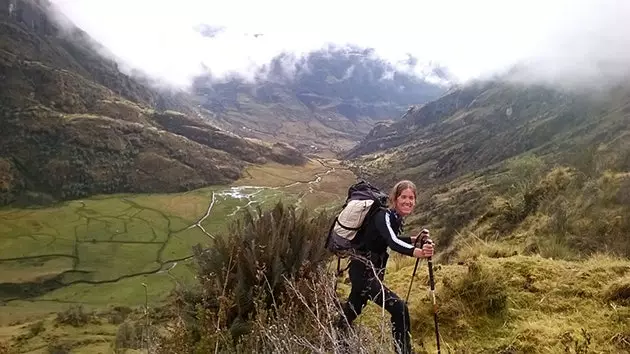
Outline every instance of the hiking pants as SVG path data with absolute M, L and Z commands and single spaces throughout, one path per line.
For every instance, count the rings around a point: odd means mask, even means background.
M 392 334 L 396 344 L 398 345 L 397 352 L 406 354 L 411 352 L 411 346 L 409 332 L 410 324 L 408 307 L 404 301 L 382 283 L 385 271 L 388 254 L 386 253 L 378 257 L 370 256 L 365 259 L 351 259 L 349 267 L 349 275 L 352 286 L 347 302 L 342 306 L 343 312 L 349 324 L 350 324 L 360 315 L 368 300 L 372 301 L 379 306 L 383 306 L 383 295 L 384 297 L 384 308 L 391 314 Z M 379 277 L 375 277 L 375 272 Z M 371 262 L 367 260 L 371 258 Z

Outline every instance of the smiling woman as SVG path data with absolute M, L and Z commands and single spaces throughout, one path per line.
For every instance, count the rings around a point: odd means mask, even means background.
M 387 252 L 388 247 L 398 253 L 419 258 L 425 258 L 433 256 L 433 244 L 429 238 L 429 231 L 424 229 L 419 236 L 411 237 L 401 237 L 403 218 L 411 213 L 415 207 L 416 193 L 416 187 L 412 181 L 404 180 L 399 182 L 391 189 L 388 208 L 380 210 L 368 221 L 365 229 L 356 236 L 360 243 L 356 247 L 356 255 L 350 256 L 349 275 L 352 286 L 347 302 L 343 306 L 343 312 L 344 318 L 339 319 L 338 326 L 342 329 L 347 329 L 361 313 L 369 300 L 382 307 L 391 314 L 392 331 L 398 353 L 410 353 L 411 345 L 409 334 L 410 328 L 409 310 L 405 302 L 396 294 L 383 284 L 385 270 L 389 256 Z M 416 240 L 420 236 L 422 248 L 416 248 Z

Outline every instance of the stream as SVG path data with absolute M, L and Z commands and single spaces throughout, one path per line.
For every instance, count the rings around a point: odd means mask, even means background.
M 326 171 L 315 174 L 313 179 L 308 181 L 297 181 L 289 183 L 285 185 L 273 187 L 259 186 L 234 186 L 222 191 L 212 193 L 206 213 L 197 221 L 185 229 L 191 229 L 197 227 L 207 236 L 212 239 L 216 237 L 210 233 L 201 225 L 210 215 L 213 208 L 217 202 L 217 197 L 224 201 L 230 199 L 245 199 L 249 201 L 243 206 L 236 206 L 235 210 L 231 212 L 228 216 L 233 216 L 242 209 L 260 202 L 253 198 L 265 190 L 279 190 L 288 188 L 303 184 L 308 184 L 308 191 L 302 192 L 299 197 L 295 205 L 299 207 L 302 203 L 305 195 L 314 193 L 314 185 L 320 182 L 323 177 L 335 171 L 335 168 L 325 164 L 321 159 L 316 160 L 323 166 L 327 168 Z M 167 272 L 175 268 L 178 262 L 174 262 L 168 270 L 161 270 L 157 273 Z M 253 192 L 247 193 L 246 190 L 253 190 Z M 169 263 L 164 263 L 163 266 L 165 266 Z

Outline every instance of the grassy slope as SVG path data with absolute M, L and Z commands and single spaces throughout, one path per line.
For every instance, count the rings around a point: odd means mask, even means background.
M 0 31 L 4 34 L 0 41 L 0 114 L 0 205 L 41 205 L 52 201 L 69 200 L 100 194 L 118 193 L 173 192 L 187 191 L 210 185 L 228 184 L 239 178 L 246 163 L 263 163 L 267 161 L 295 164 L 303 163 L 303 156 L 294 149 L 283 145 L 260 144 L 218 129 L 198 112 L 197 105 L 180 93 L 159 91 L 119 71 L 116 63 L 99 55 L 95 48 L 99 46 L 83 32 L 70 24 L 62 30 L 52 19 L 47 1 L 18 0 L 0 2 Z
M 178 261 L 173 269 L 173 260 L 188 257 L 191 253 L 191 247 L 197 243 L 208 244 L 211 239 L 199 228 L 186 229 L 205 216 L 215 192 L 215 202 L 209 215 L 201 224 L 209 235 L 220 233 L 237 210 L 248 205 L 271 203 L 281 198 L 306 207 L 339 202 L 345 191 L 345 186 L 354 180 L 353 174 L 340 168 L 334 160 L 312 160 L 301 169 L 273 163 L 248 169 L 247 177 L 230 186 L 220 186 L 173 194 L 114 195 L 100 196 L 67 202 L 54 207 L 37 209 L 0 209 L 0 260 L 0 287 L 4 303 L 0 316 L 0 343 L 29 331 L 28 325 L 45 316 L 47 325 L 54 317 L 53 313 L 66 310 L 71 304 L 81 304 L 88 310 L 104 311 L 113 306 L 137 307 L 144 304 L 146 283 L 148 300 L 152 306 L 162 303 L 177 283 L 189 286 L 194 285 L 194 274 L 188 261 Z M 79 281 L 108 281 L 103 284 L 77 283 L 26 299 L 15 293 L 16 283 L 36 282 L 64 273 L 60 280 L 63 284 Z M 93 331 L 102 332 L 103 343 L 110 343 L 117 327 L 108 325 L 105 320 L 103 325 L 87 325 L 87 334 L 81 334 L 71 327 L 50 328 L 46 325 L 47 333 L 59 333 L 78 341 L 85 340 Z M 33 349 L 42 343 L 42 337 L 23 342 L 22 349 Z M 49 254 L 67 255 L 73 257 L 43 257 L 28 259 L 23 258 Z M 160 269 L 159 273 L 131 276 L 139 272 L 154 271 Z M 243 196 L 247 192 L 256 194 L 249 199 Z M 273 188 L 256 188 L 266 185 Z M 67 272 L 73 270 L 90 272 Z M 83 352 L 92 352 L 85 347 Z
M 503 255 L 492 257 L 482 255 L 474 258 L 462 257 L 463 264 L 434 265 L 442 351 L 448 353 L 554 353 L 565 352 L 565 347 L 569 346 L 569 353 L 576 353 L 574 344 L 583 345 L 589 337 L 588 353 L 617 353 L 630 351 L 630 309 L 627 302 L 611 301 L 617 282 L 630 288 L 630 262 L 603 255 L 597 255 L 582 261 L 570 261 L 546 259 L 539 256 Z M 429 353 L 436 353 L 432 306 L 428 290 L 428 273 L 425 261 L 419 266 L 410 301 L 414 340 L 417 346 L 423 340 Z M 402 296 L 406 294 L 414 265 L 411 259 L 394 259 L 389 268 L 386 284 Z M 381 313 L 380 308 L 370 302 L 361 322 L 378 329 Z M 475 251 L 487 250 L 488 246 L 477 243 Z
M 436 273 L 444 349 L 455 348 L 457 353 L 545 353 L 570 352 L 617 353 L 630 351 L 630 277 L 630 251 L 628 215 L 630 211 L 629 147 L 627 142 L 628 90 L 620 90 L 601 100 L 571 102 L 562 97 L 558 104 L 546 108 L 538 101 L 495 88 L 477 96 L 476 104 L 439 118 L 426 113 L 410 124 L 407 138 L 402 132 L 387 133 L 362 147 L 367 150 L 376 148 L 379 142 L 391 143 L 391 149 L 359 157 L 357 164 L 379 174 L 382 180 L 410 178 L 421 188 L 417 213 L 408 222 L 409 230 L 430 227 L 440 252 L 436 261 L 441 267 Z M 416 333 L 434 350 L 433 326 L 429 299 L 422 293 L 411 303 Z M 406 260 L 391 264 L 388 283 L 404 296 L 414 264 Z M 521 122 L 503 126 L 501 112 L 510 105 Z M 502 303 L 500 314 L 473 310 L 479 306 L 488 308 L 491 299 L 493 304 Z M 381 312 L 372 305 L 366 323 L 375 323 Z M 466 275 L 471 264 L 482 267 L 481 275 Z M 496 132 L 491 138 L 483 128 L 477 121 Z M 500 98 L 503 93 L 508 93 L 508 99 Z

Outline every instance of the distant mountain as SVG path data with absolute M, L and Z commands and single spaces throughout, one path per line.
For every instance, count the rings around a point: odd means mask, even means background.
M 312 146 L 322 149 L 347 149 L 359 141 L 378 120 L 396 120 L 413 104 L 423 103 L 438 97 L 446 90 L 445 86 L 433 83 L 416 75 L 399 70 L 390 64 L 377 58 L 371 50 L 343 47 L 328 47 L 299 58 L 289 54 L 281 54 L 259 71 L 254 84 L 236 76 L 227 81 L 219 82 L 210 75 L 199 77 L 194 84 L 194 92 L 201 107 L 207 109 L 215 120 L 225 128 L 243 135 L 271 141 L 281 141 L 295 143 L 306 151 Z M 432 71 L 434 78 L 445 79 L 445 73 L 438 68 Z M 404 64 L 410 71 L 417 64 L 412 58 Z
M 0 0 L 0 137 L 0 205 L 18 201 L 28 203 L 47 200 L 75 198 L 100 193 L 129 192 L 165 192 L 180 191 L 212 184 L 228 183 L 238 178 L 246 163 L 259 163 L 271 160 L 291 164 L 301 164 L 306 160 L 299 152 L 285 144 L 265 144 L 246 139 L 218 128 L 202 117 L 194 102 L 184 94 L 158 92 L 140 81 L 121 73 L 116 63 L 103 58 L 96 50 L 106 51 L 78 28 L 62 28 L 50 17 L 53 10 L 47 1 L 29 0 Z

